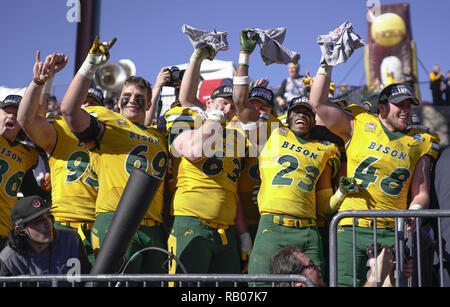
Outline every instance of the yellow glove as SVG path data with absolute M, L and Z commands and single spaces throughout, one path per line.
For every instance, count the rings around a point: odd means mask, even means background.
M 99 36 L 97 35 L 91 48 L 85 60 L 79 70 L 79 73 L 92 80 L 95 72 L 97 68 L 107 62 L 110 56 L 109 51 L 115 43 L 117 39 L 113 38 L 110 42 L 99 42 Z

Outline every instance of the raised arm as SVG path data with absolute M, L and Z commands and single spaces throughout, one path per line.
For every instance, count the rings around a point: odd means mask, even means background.
M 22 128 L 28 136 L 34 143 L 42 148 L 48 153 L 52 151 L 56 142 L 56 132 L 53 127 L 42 115 L 39 111 L 41 94 L 44 84 L 66 65 L 68 58 L 62 54 L 55 54 L 49 55 L 44 63 L 40 61 L 40 52 L 38 50 L 36 56 L 36 61 L 33 68 L 33 80 L 27 88 L 19 106 L 17 119 Z
M 156 81 L 153 87 L 152 92 L 151 104 L 150 108 L 146 113 L 144 125 L 147 126 L 151 126 L 154 119 L 155 119 L 156 115 L 156 110 L 158 103 L 159 98 L 162 87 L 169 82 L 170 82 L 170 71 L 168 67 L 163 67 L 158 74 Z
M 248 38 L 247 34 L 251 29 L 246 29 L 240 32 L 240 49 L 239 60 L 236 74 L 233 81 L 233 101 L 235 104 L 238 117 L 241 123 L 245 124 L 258 121 L 259 117 L 259 113 L 255 107 L 248 101 L 249 89 L 249 79 L 248 75 L 249 69 L 249 62 L 250 56 L 256 45 L 256 40 Z
M 351 137 L 353 128 L 353 121 L 352 117 L 336 104 L 332 103 L 328 98 L 328 94 L 330 87 L 332 67 L 330 66 L 321 66 L 318 71 L 312 83 L 310 95 L 310 102 L 319 118 L 326 126 L 329 129 L 335 134 L 342 138 L 346 144 Z
M 71 131 L 75 133 L 81 133 L 86 132 L 91 125 L 91 116 L 80 107 L 85 100 L 95 72 L 98 67 L 105 63 L 109 58 L 109 50 L 115 43 L 116 39 L 114 39 L 108 43 L 99 43 L 99 37 L 97 36 L 84 62 L 76 74 L 63 98 L 61 105 L 61 111 Z M 97 135 L 94 137 L 97 137 L 100 131 L 96 131 Z
M 190 59 L 190 61 L 184 73 L 180 88 L 179 98 L 180 102 L 183 107 L 199 107 L 202 109 L 206 108 L 204 104 L 197 100 L 197 93 L 199 82 L 201 64 L 203 60 L 207 58 L 211 59 L 215 57 L 215 52 L 213 48 L 209 47 L 203 47 L 205 48 L 195 49 Z

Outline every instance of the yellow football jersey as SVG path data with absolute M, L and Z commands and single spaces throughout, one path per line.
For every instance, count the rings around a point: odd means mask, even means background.
M 341 205 L 339 210 L 383 210 L 406 209 L 408 192 L 416 164 L 422 156 L 428 155 L 436 159 L 439 152 L 439 138 L 435 135 L 431 135 L 420 129 L 412 128 L 406 131 L 393 133 L 388 131 L 378 119 L 360 107 L 355 106 L 348 109 L 354 119 L 353 135 L 347 147 L 347 175 L 355 178 L 363 189 L 358 193 L 348 195 Z
M 38 162 L 38 153 L 36 149 L 25 145 L 17 141 L 10 142 L 2 136 L 0 136 L 0 203 L 0 237 L 6 238 L 9 232 L 12 228 L 10 213 L 11 210 L 17 201 L 17 193 L 20 187 L 25 173 L 31 168 L 36 166 Z
M 289 123 L 287 121 L 287 114 L 285 114 L 278 117 L 278 118 L 282 124 L 286 127 L 290 126 L 289 125 Z
M 236 212 L 237 192 L 237 184 L 242 164 L 242 159 L 245 154 L 245 137 L 236 129 L 224 128 L 223 135 L 216 138 L 220 141 L 218 147 L 213 143 L 210 157 L 204 157 L 194 162 L 190 161 L 184 157 L 180 157 L 177 169 L 176 189 L 173 201 L 173 214 L 181 216 L 193 216 L 209 221 L 226 225 L 233 225 Z M 169 152 L 174 156 L 178 155 L 171 146 L 174 139 L 183 131 L 200 128 L 204 121 L 201 110 L 179 107 L 175 107 L 166 112 L 165 116 L 168 132 Z
M 334 171 L 339 167 L 339 151 L 335 144 L 326 141 L 308 140 L 304 140 L 298 137 L 286 127 L 280 127 L 272 132 L 267 142 L 259 156 L 259 166 L 261 181 L 261 187 L 258 196 L 258 201 L 259 209 L 261 214 L 267 214 L 271 213 L 288 215 L 296 217 L 316 219 L 316 184 L 328 163 Z
M 109 110 L 103 107 L 89 107 L 84 110 L 97 117 L 100 122 L 105 123 L 106 129 L 101 139 L 99 148 L 92 151 L 91 154 L 93 158 L 93 167 L 98 175 L 99 187 L 95 213 L 115 211 L 119 202 L 129 177 L 134 167 L 139 168 L 159 178 L 164 182 L 168 159 L 167 150 L 164 135 L 156 129 L 143 127 L 136 125 L 120 114 Z M 151 218 L 159 222 L 163 222 L 162 213 L 164 184 L 162 182 L 144 218 Z
M 245 158 L 243 161 L 243 165 L 238 183 L 239 198 L 242 205 L 247 226 L 257 226 L 259 222 L 260 216 L 258 205 L 252 200 L 255 189 L 261 185 L 261 181 L 259 171 L 259 164 L 257 155 L 247 148 Z M 260 122 L 268 125 L 267 127 L 269 131 L 272 127 L 268 126 L 276 122 L 275 128 L 282 126 L 282 124 L 279 119 L 271 114 L 265 114 L 260 117 Z M 229 127 L 239 129 L 244 133 L 236 116 L 230 123 Z M 247 142 L 247 147 L 251 146 L 250 142 Z
M 48 122 L 55 128 L 57 135 L 57 141 L 52 151 L 49 156 L 49 161 L 52 189 L 52 201 L 54 208 L 52 211 L 56 221 L 65 222 L 78 222 L 82 221 L 91 222 L 95 222 L 95 205 L 98 189 L 98 182 L 96 173 L 92 169 L 89 150 L 81 144 L 73 134 L 62 116 L 52 116 L 47 117 Z

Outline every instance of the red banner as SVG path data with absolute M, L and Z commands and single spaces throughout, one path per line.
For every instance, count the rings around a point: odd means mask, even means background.
M 205 104 L 208 99 L 214 90 L 219 87 L 223 85 L 231 85 L 231 83 L 230 79 L 226 78 L 222 79 L 218 79 L 208 80 L 203 80 L 199 88 L 198 99 L 200 101 Z

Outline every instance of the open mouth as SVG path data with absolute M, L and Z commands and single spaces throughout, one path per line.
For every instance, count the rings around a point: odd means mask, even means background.
M 13 129 L 15 127 L 15 123 L 10 121 L 6 121 L 8 122 L 5 122 L 5 127 L 8 129 Z

